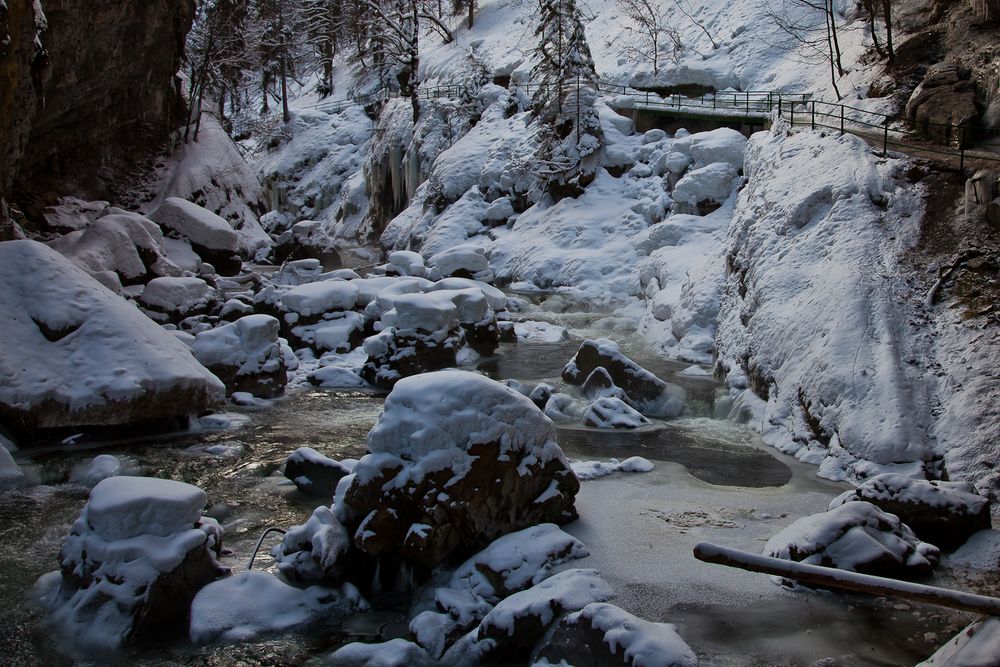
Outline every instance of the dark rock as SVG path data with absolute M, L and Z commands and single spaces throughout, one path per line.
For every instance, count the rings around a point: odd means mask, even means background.
M 915 89 L 906 105 L 905 112 L 907 117 L 917 130 L 938 142 L 945 143 L 954 143 L 959 141 L 961 136 L 958 127 L 974 124 L 980 115 L 976 106 L 976 92 L 972 83 L 961 78 L 958 66 L 954 63 L 942 62 L 930 67 L 922 82 Z
M 368 383 L 378 387 L 391 388 L 399 379 L 435 370 L 456 366 L 456 353 L 465 342 L 464 330 L 460 326 L 454 328 L 443 341 L 439 342 L 432 335 L 404 335 L 390 329 L 365 340 L 364 345 L 369 357 L 363 366 L 360 375 Z
M 538 383 L 531 391 L 528 395 L 530 399 L 539 409 L 543 410 L 551 396 L 558 391 L 556 387 L 546 383 Z
M 960 546 L 974 533 L 991 527 L 990 500 L 980 495 L 971 483 L 917 480 L 901 474 L 887 473 L 867 480 L 856 488 L 839 496 L 831 502 L 831 509 L 852 501 L 863 501 L 873 504 L 883 511 L 897 516 L 921 539 L 946 550 L 952 550 Z
M 510 321 L 497 321 L 499 341 L 504 342 L 517 343 L 517 338 L 514 323 Z
M 286 460 L 283 474 L 296 485 L 300 491 L 309 495 L 325 498 L 329 500 L 333 498 L 337 485 L 343 477 L 351 473 L 351 468 L 324 455 L 309 447 L 301 447 L 291 454 Z

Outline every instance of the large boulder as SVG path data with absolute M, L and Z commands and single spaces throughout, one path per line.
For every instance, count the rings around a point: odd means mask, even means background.
M 177 197 L 167 197 L 156 210 L 149 214 L 149 218 L 158 224 L 169 233 L 188 240 L 197 254 L 205 261 L 213 265 L 221 275 L 236 275 L 242 267 L 240 256 L 240 240 L 238 234 L 225 219 L 196 204 Z
M 294 451 L 286 460 L 284 470 L 285 477 L 292 481 L 300 491 L 309 495 L 332 500 L 338 484 L 341 479 L 352 472 L 352 466 L 336 461 L 324 455 L 309 447 L 301 447 Z
M 147 283 L 139 297 L 139 302 L 145 313 L 152 319 L 161 323 L 177 323 L 189 317 L 207 314 L 211 310 L 218 306 L 220 300 L 217 291 L 202 279 L 189 276 L 183 277 L 162 277 L 153 279 Z
M 221 529 L 216 521 L 201 516 L 206 500 L 205 492 L 191 485 L 166 479 L 118 476 L 105 479 L 96 486 L 60 550 L 61 582 L 46 597 L 52 620 L 70 636 L 85 645 L 106 648 L 141 639 L 158 639 L 186 629 L 189 606 L 199 589 L 228 571 L 215 560 L 221 548 Z
M 975 125 L 979 115 L 976 105 L 976 91 L 972 82 L 962 77 L 958 65 L 952 62 L 941 62 L 930 67 L 923 80 L 913 92 L 905 107 L 906 116 L 920 132 L 937 141 L 946 143 L 959 141 L 960 136 L 958 127 L 966 125 Z
M 388 396 L 383 414 L 368 436 L 368 454 L 358 462 L 352 479 L 338 495 L 336 507 L 341 520 L 355 527 L 354 543 L 361 551 L 372 556 L 396 558 L 430 570 L 450 556 L 467 555 L 503 535 L 542 522 L 564 523 L 577 517 L 573 500 L 580 486 L 556 441 L 555 426 L 528 398 L 510 388 L 475 373 L 451 370 L 423 374 L 401 380 Z
M 16 431 L 29 432 L 45 428 L 124 424 L 182 418 L 204 411 L 224 398 L 224 385 L 193 358 L 189 349 L 122 298 L 102 286 L 81 269 L 49 247 L 31 240 L 0 242 L 0 334 L 0 421 Z
M 886 513 L 870 503 L 860 501 L 847 503 L 823 513 L 802 517 L 767 541 L 763 553 L 768 556 L 873 575 L 907 579 L 929 575 L 940 554 L 938 548 L 919 540 L 912 531 L 894 515 Z
M 570 664 L 576 667 L 600 667 L 606 665 L 621 665 L 631 667 L 694 667 L 698 662 L 695 654 L 677 633 L 673 624 L 644 621 L 609 603 L 595 602 L 562 619 L 537 653 L 537 665 L 551 665 Z
M 279 322 L 269 315 L 248 315 L 228 324 L 197 334 L 191 348 L 196 359 L 224 382 L 228 395 L 237 392 L 247 392 L 262 397 L 272 397 L 282 394 L 287 380 L 286 364 L 279 335 Z
M 677 417 L 684 408 L 685 395 L 682 388 L 666 383 L 622 353 L 617 344 L 610 339 L 584 340 L 574 357 L 563 370 L 562 376 L 565 381 L 574 385 L 583 385 L 596 369 L 603 368 L 615 386 L 620 387 L 625 393 L 627 402 L 634 408 L 647 415 L 663 417 Z
M 971 483 L 920 480 L 896 473 L 886 473 L 867 480 L 857 487 L 840 495 L 830 503 L 831 509 L 852 501 L 862 501 L 871 503 L 883 511 L 898 516 L 921 539 L 947 550 L 959 547 L 974 533 L 991 527 L 990 501 L 979 494 Z

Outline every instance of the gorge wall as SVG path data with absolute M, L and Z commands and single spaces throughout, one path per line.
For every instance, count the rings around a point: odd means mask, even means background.
M 138 167 L 167 140 L 170 131 L 184 120 L 185 107 L 175 75 L 183 57 L 184 41 L 196 11 L 194 0 L 8 0 L 0 3 L 0 198 L 30 208 L 47 204 L 61 193 L 112 200 L 121 191 L 123 176 Z M 0 219 L 7 208 L 0 206 Z

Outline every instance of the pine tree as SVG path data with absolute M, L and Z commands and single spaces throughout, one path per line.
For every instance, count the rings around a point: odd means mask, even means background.
M 593 178 L 596 167 L 596 160 L 603 143 L 603 134 L 595 107 L 598 77 L 586 38 L 580 12 L 575 0 L 539 0 L 540 19 L 535 34 L 538 39 L 537 55 L 538 61 L 533 77 L 540 85 L 533 98 L 533 105 L 539 125 L 540 148 L 536 154 L 537 172 L 546 191 L 556 199 L 570 195 L 578 195 Z

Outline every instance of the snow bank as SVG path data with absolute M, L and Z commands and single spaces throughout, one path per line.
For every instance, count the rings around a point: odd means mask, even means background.
M 4 344 L 0 350 L 0 411 L 8 425 L 28 429 L 78 425 L 123 424 L 199 413 L 223 398 L 223 384 L 193 359 L 189 349 L 123 299 L 104 288 L 82 270 L 50 248 L 32 241 L 0 242 L 0 310 L 9 314 L 0 324 Z
M 878 160 L 864 141 L 850 136 L 836 137 L 804 131 L 787 136 L 781 123 L 769 133 L 759 133 L 750 139 L 746 161 L 748 186 L 741 192 L 725 248 L 729 263 L 719 319 L 718 349 L 721 367 L 728 372 L 727 381 L 739 395 L 737 406 L 752 413 L 767 442 L 806 461 L 821 463 L 820 474 L 835 478 L 860 478 L 908 464 L 919 469 L 934 456 L 927 439 L 929 422 L 927 389 L 917 368 L 907 360 L 923 356 L 895 276 L 903 272 L 896 258 L 915 241 L 921 201 L 900 173 L 907 166 L 902 160 Z M 873 470 L 861 461 L 879 464 Z

